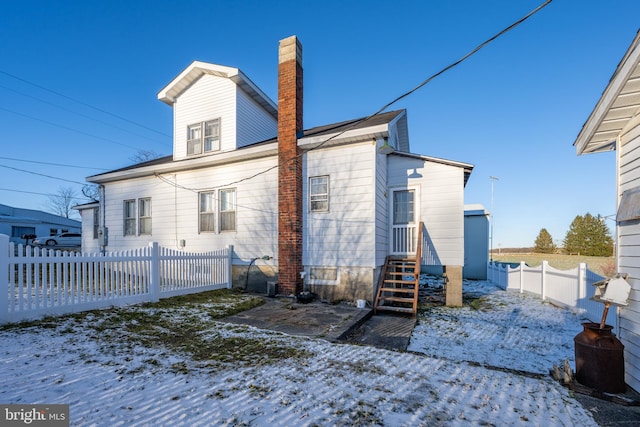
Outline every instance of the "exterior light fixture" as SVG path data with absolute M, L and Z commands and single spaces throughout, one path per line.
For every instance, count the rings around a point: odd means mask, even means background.
M 395 151 L 393 147 L 388 144 L 388 137 L 384 137 L 384 141 L 383 145 L 378 148 L 378 152 L 381 154 L 389 154 L 394 152 Z

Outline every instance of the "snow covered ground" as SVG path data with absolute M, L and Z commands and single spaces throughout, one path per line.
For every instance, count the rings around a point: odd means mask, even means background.
M 202 363 L 167 348 L 107 340 L 82 323 L 96 320 L 66 320 L 55 327 L 36 327 L 0 331 L 0 403 L 45 404 L 70 404 L 71 426 L 312 426 L 316 425 L 457 426 L 478 425 L 493 426 L 596 426 L 592 417 L 566 390 L 545 374 L 553 364 L 567 358 L 573 363 L 573 337 L 581 330 L 580 319 L 567 311 L 544 303 L 533 297 L 499 290 L 484 282 L 465 284 L 465 291 L 484 295 L 470 307 L 455 309 L 442 307 L 430 309 L 426 316 L 420 318 L 406 353 L 290 336 L 250 327 L 218 323 L 209 330 L 199 331 L 206 338 L 257 338 L 295 349 L 305 356 L 266 363 L 256 354 L 254 363 Z

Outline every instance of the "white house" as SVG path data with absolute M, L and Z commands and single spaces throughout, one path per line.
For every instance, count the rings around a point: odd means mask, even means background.
M 619 330 L 618 337 L 625 347 L 624 351 L 626 383 L 634 389 L 640 392 L 640 31 L 635 38 L 616 69 L 597 104 L 582 129 L 574 143 L 578 155 L 607 151 L 616 150 L 617 184 L 616 188 L 617 204 L 616 250 L 618 272 L 628 274 L 631 288 L 628 305 L 619 309 Z
M 304 130 L 302 124 L 302 85 L 301 46 L 295 36 L 280 41 L 278 106 L 239 69 L 195 61 L 158 93 L 159 100 L 174 108 L 174 143 L 172 155 L 86 178 L 100 187 L 100 204 L 83 206 L 84 247 L 110 251 L 144 246 L 152 241 L 187 251 L 201 251 L 233 244 L 233 286 L 265 291 L 267 281 L 277 281 L 279 294 L 297 294 L 307 284 L 314 293 L 327 300 L 373 300 L 380 271 L 388 255 L 415 255 L 415 242 L 421 221 L 428 245 L 422 251 L 424 261 L 447 269 L 453 290 L 460 289 L 464 257 L 464 189 L 473 165 L 411 153 L 406 110 L 384 112 L 368 119 L 351 120 Z M 94 220 L 99 222 L 94 240 Z
M 18 244 L 27 242 L 20 236 L 27 235 L 32 235 L 43 236 L 54 235 L 63 232 L 81 232 L 81 223 L 78 221 L 42 211 L 29 209 L 17 208 L 6 205 L 0 204 L 0 234 L 5 234 L 10 236 L 10 241 Z

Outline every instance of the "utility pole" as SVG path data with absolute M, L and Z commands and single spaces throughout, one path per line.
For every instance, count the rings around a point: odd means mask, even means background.
M 491 182 L 491 202 L 490 223 L 491 227 L 490 228 L 490 262 L 493 262 L 493 252 L 494 224 L 494 182 L 500 178 L 494 176 L 490 176 Z

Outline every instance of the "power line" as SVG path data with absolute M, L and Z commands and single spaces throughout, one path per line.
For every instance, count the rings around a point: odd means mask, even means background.
M 56 95 L 74 102 L 89 108 L 111 116 L 129 123 L 134 125 L 159 134 L 165 136 L 172 136 L 167 134 L 131 120 L 119 115 L 110 112 L 98 107 L 96 107 L 87 103 L 74 98 L 56 91 L 30 81 L 2 70 L 0 70 L 0 73 L 25 83 Z
M 155 142 L 162 143 L 167 143 L 154 139 L 150 138 L 146 136 L 107 122 L 73 110 L 51 102 L 19 91 L 5 86 L 0 84 L 0 88 L 16 93 L 20 95 L 40 102 L 79 116 L 100 123 L 104 125 L 133 135 L 142 138 Z
M 45 196 L 52 197 L 58 197 L 60 196 L 56 194 L 44 193 L 35 192 L 31 191 L 19 190 L 4 188 L 0 188 L 0 191 L 16 192 L 17 193 L 29 194 Z M 71 197 L 71 198 L 76 200 L 85 201 L 89 199 L 85 197 L 84 197 Z
M 139 150 L 139 148 L 126 144 L 107 138 L 96 135 L 76 129 L 63 125 L 39 118 L 22 113 L 2 107 L 0 107 L 0 111 L 1 110 L 33 120 L 42 122 L 49 125 L 67 130 L 81 134 L 87 136 L 105 141 L 133 149 Z
M 8 166 L 6 165 L 1 165 L 0 163 L 0 167 L 1 167 L 17 171 L 31 174 L 44 177 L 51 179 L 63 181 L 80 185 L 85 185 L 86 183 L 75 181 L 44 174 L 26 170 Z
M 308 149 L 302 153 L 291 158 L 286 161 L 287 163 L 298 159 L 308 152 L 319 148 L 332 140 L 337 138 L 358 125 L 367 121 L 380 114 L 388 108 L 399 101 L 407 97 L 426 85 L 433 80 L 466 60 L 483 48 L 498 38 L 516 27 L 548 5 L 553 0 L 546 0 L 546 1 L 523 17 L 502 30 L 480 44 L 456 61 L 448 65 L 429 77 L 413 88 L 389 102 L 369 116 L 356 120 L 348 126 L 342 130 L 321 142 L 317 145 Z M 226 184 L 214 187 L 210 187 L 210 189 L 215 189 L 234 185 L 242 182 L 247 181 L 276 169 L 279 165 L 275 165 L 252 175 Z
M 7 160 L 23 162 L 28 163 L 40 164 L 47 165 L 65 167 L 83 169 L 103 170 L 105 171 L 110 169 L 104 168 L 93 167 L 87 166 L 82 166 L 62 164 L 56 163 L 37 161 L 34 160 L 20 159 L 0 156 L 0 159 Z

